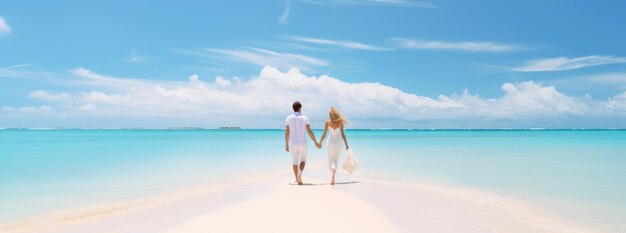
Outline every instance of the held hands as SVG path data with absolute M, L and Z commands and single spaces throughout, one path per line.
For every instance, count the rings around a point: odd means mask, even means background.
M 322 147 L 321 143 L 315 142 L 317 148 L 319 149 L 323 148 Z
M 346 144 L 346 150 L 350 149 L 349 148 L 348 144 L 347 146 Z

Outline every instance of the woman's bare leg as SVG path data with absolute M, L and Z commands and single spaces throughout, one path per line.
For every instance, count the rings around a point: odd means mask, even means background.
M 294 165 L 292 166 L 294 174 L 296 181 L 296 183 L 301 184 L 301 182 L 299 176 L 299 170 L 298 165 Z
M 335 177 L 336 169 L 332 169 L 332 172 L 331 185 L 334 185 L 335 183 Z

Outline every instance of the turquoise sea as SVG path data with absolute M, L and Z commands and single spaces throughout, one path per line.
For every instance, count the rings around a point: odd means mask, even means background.
M 117 202 L 153 195 L 203 182 L 239 175 L 243 172 L 264 171 L 279 168 L 289 169 L 291 158 L 284 150 L 284 130 L 211 130 L 193 129 L 177 130 L 117 129 L 113 130 L 85 129 L 1 129 L 0 134 L 0 223 L 14 221 L 66 209 L 76 208 L 92 204 Z M 400 181 L 420 181 L 469 188 L 523 200 L 554 212 L 567 219 L 616 232 L 626 232 L 626 130 L 347 130 L 348 140 L 360 160 L 361 169 L 370 173 L 384 174 Z M 310 144 L 309 161 L 314 162 L 326 161 L 325 150 L 317 150 Z M 321 132 L 316 130 L 316 136 L 321 136 Z

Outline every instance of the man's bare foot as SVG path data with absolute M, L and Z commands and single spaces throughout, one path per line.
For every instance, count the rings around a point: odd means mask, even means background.
M 302 178 L 299 176 L 297 179 L 297 183 L 300 185 L 304 184 L 303 183 Z

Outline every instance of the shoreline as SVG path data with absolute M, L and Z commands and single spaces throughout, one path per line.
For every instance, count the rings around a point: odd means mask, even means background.
M 286 232 L 293 227 L 337 232 L 341 229 L 359 229 L 365 232 L 408 232 L 416 230 L 433 232 L 602 232 L 583 228 L 558 217 L 543 209 L 528 205 L 522 201 L 480 191 L 442 185 L 413 182 L 396 182 L 372 178 L 362 174 L 351 176 L 338 170 L 338 184 L 334 187 L 328 185 L 327 172 L 322 163 L 308 165 L 303 177 L 308 185 L 290 185 L 292 174 L 286 169 L 245 174 L 239 177 L 223 179 L 219 182 L 203 184 L 158 195 L 120 203 L 110 203 L 51 213 L 38 217 L 2 224 L 1 232 L 95 232 L 114 232 L 185 232 L 218 229 L 222 232 L 249 232 L 249 226 L 274 232 Z M 252 218 L 261 220 L 245 225 L 237 224 L 238 218 L 243 219 Z M 306 203 L 302 210 L 290 201 L 301 200 Z M 323 228 L 334 224 L 353 228 Z M 362 225 L 362 218 L 368 218 L 367 224 Z M 296 224 L 289 225 L 289 219 Z M 330 214 L 338 211 L 341 215 Z M 299 217 L 308 221 L 298 221 Z
M 87 131 L 94 130 L 109 130 L 114 131 L 118 130 L 122 131 L 127 130 L 164 131 L 263 131 L 267 130 L 272 131 L 284 131 L 284 128 L 253 128 L 231 127 L 176 127 L 154 128 L 88 128 L 56 127 L 49 128 L 31 127 L 16 128 L 12 127 L 0 127 L 0 130 L 15 131 L 23 130 L 26 131 L 30 130 L 35 131 L 64 130 L 83 130 Z M 478 132 L 483 131 L 562 131 L 626 131 L 626 128 L 352 128 L 345 130 L 352 131 L 426 131 L 424 132 L 433 131 L 474 131 Z M 323 128 L 311 128 L 316 131 L 323 130 Z

